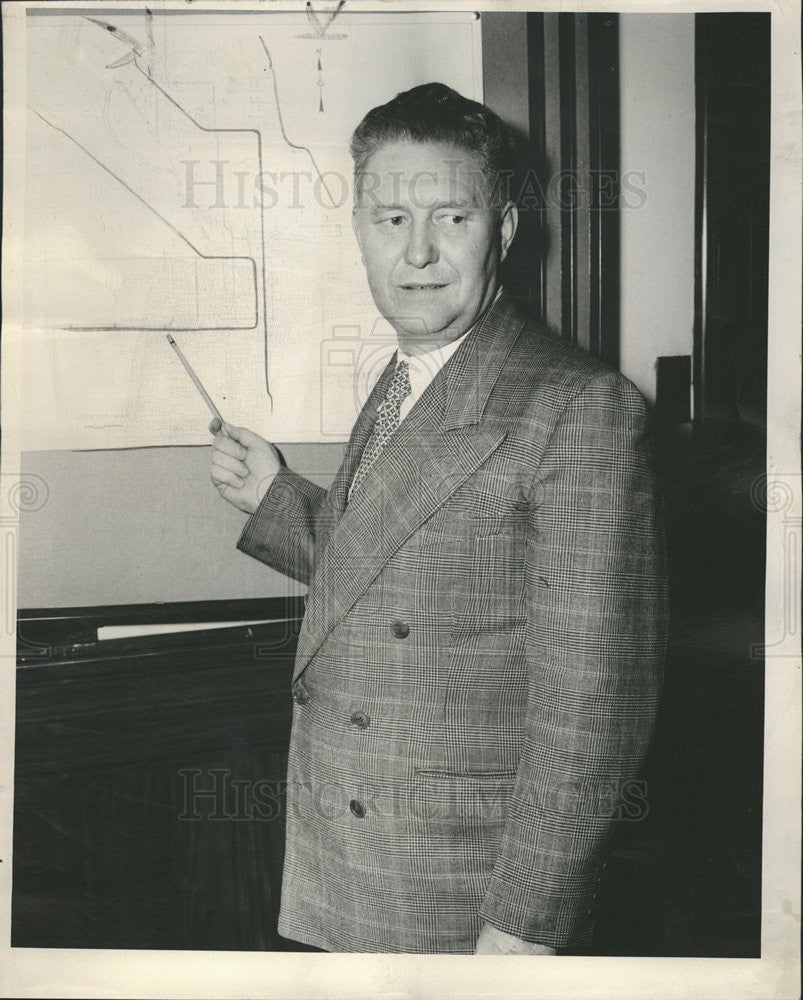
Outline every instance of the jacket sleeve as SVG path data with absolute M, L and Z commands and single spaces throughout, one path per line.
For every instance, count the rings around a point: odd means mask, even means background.
M 607 840 L 616 821 L 645 803 L 634 781 L 647 750 L 661 689 L 668 614 L 663 527 L 645 404 L 634 386 L 614 372 L 594 379 L 566 407 L 551 437 L 531 487 L 526 560 L 528 693 L 525 741 L 500 851 L 481 909 L 483 920 L 522 939 L 560 947 L 584 942 L 592 927 L 592 903 Z
M 237 548 L 277 570 L 308 585 L 312 571 L 318 516 L 327 494 L 326 490 L 282 466 L 270 486 L 256 511 L 249 517 L 237 543 Z

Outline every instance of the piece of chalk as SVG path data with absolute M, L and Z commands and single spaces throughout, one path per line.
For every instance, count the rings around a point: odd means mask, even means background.
M 177 343 L 171 335 L 167 333 L 167 339 L 174 350 L 214 416 L 218 418 L 223 425 L 224 420 L 220 412 L 217 408 L 190 364 L 187 360 Z

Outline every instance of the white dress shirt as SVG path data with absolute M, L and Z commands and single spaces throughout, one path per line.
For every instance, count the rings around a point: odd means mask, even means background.
M 403 402 L 400 411 L 400 424 L 405 418 L 415 403 L 460 345 L 477 325 L 476 321 L 466 332 L 457 339 L 442 347 L 427 353 L 415 355 L 408 355 L 399 345 L 397 357 L 397 364 L 403 360 L 408 361 L 411 393 Z M 498 299 L 502 291 L 501 285 L 491 304 Z

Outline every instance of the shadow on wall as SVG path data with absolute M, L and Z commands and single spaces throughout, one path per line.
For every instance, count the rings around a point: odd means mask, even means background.
M 664 698 L 646 772 L 648 812 L 644 822 L 622 825 L 607 871 L 594 954 L 723 957 L 760 957 L 764 659 L 765 508 L 762 502 L 765 465 L 765 438 L 760 428 L 735 419 L 704 425 L 693 436 L 676 429 L 663 435 L 660 451 L 666 508 L 672 609 Z

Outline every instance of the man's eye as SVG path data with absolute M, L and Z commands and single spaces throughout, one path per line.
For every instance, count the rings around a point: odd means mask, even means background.
M 385 228 L 399 228 L 404 225 L 406 221 L 406 217 L 402 215 L 397 215 L 380 220 L 380 224 Z
M 437 222 L 443 228 L 456 228 L 466 222 L 466 216 L 454 213 L 450 213 L 445 215 L 438 217 Z

